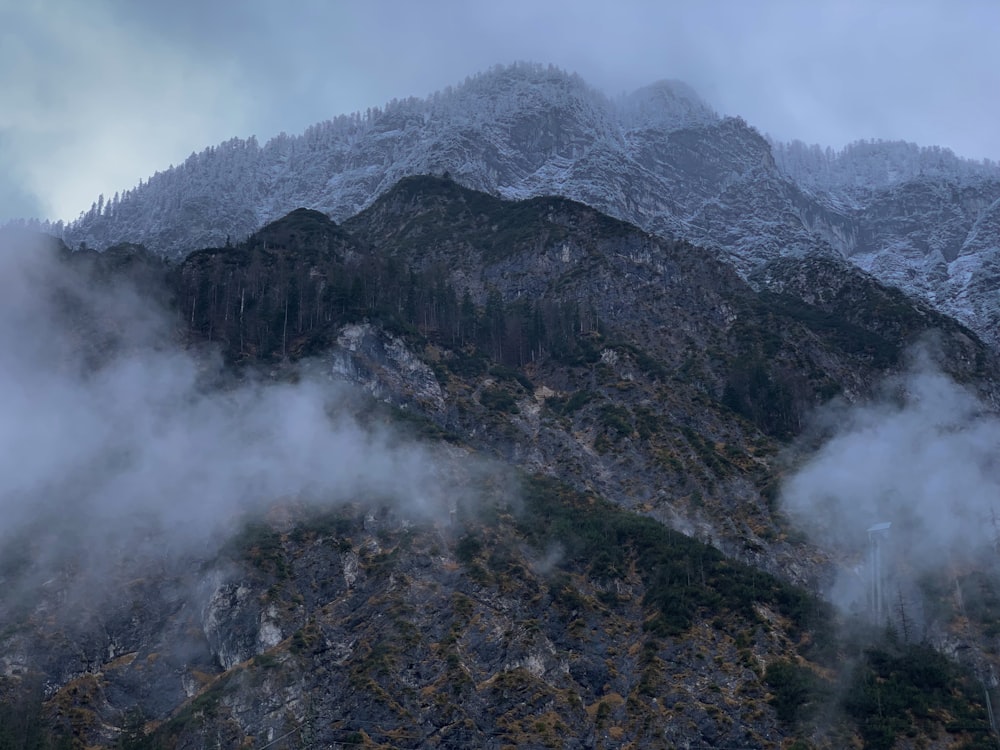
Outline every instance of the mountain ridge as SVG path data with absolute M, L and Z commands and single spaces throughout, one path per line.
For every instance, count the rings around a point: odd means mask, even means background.
M 119 404 L 112 454 L 82 468 L 114 472 L 169 464 L 167 508 L 142 504 L 155 481 L 95 482 L 98 497 L 122 487 L 121 503 L 94 514 L 85 482 L 68 488 L 64 513 L 0 547 L 0 740 L 28 722 L 89 745 L 156 750 L 276 742 L 278 746 L 593 747 L 622 744 L 768 748 L 778 743 L 830 748 L 937 737 L 967 745 L 992 736 L 973 676 L 945 659 L 963 622 L 946 575 L 895 616 L 905 635 L 839 632 L 833 609 L 803 589 L 827 591 L 838 570 L 858 560 L 797 533 L 777 503 L 789 441 L 809 429 L 809 413 L 832 397 L 861 403 L 904 366 L 908 348 L 936 330 L 942 370 L 996 403 L 997 357 L 963 326 L 823 252 L 773 258 L 753 286 L 711 250 L 657 235 L 559 195 L 514 201 L 469 189 L 447 176 L 405 176 L 358 214 L 338 224 L 319 211 L 296 209 L 235 244 L 203 248 L 172 264 L 132 244 L 101 253 L 53 244 L 58 283 L 28 286 L 26 300 L 55 304 L 72 333 L 59 353 L 13 327 L 25 357 L 58 358 L 55 377 L 83 369 L 70 392 L 77 405 L 96 389 L 100 414 Z M 970 572 L 965 590 L 970 614 L 985 631 L 961 634 L 983 670 L 995 669 L 988 633 L 993 589 Z M 224 540 L 196 528 L 198 543 L 180 544 L 176 507 L 224 521 Z M 287 476 L 332 464 L 343 473 L 296 489 Z M 131 331 L 158 298 L 168 307 L 165 324 Z M 50 404 L 37 372 L 22 384 L 35 410 Z M 148 388 L 154 414 L 135 408 L 132 393 Z M 329 425 L 348 430 L 345 439 L 326 443 Z M 120 367 L 139 376 L 117 389 Z M 263 453 L 250 441 L 278 434 Z M 180 393 L 170 379 L 180 359 Z
M 685 84 L 659 82 L 615 101 L 590 88 L 579 77 L 549 66 L 519 64 L 496 68 L 424 99 L 409 99 L 311 126 L 300 136 L 279 135 L 260 147 L 254 139 L 235 139 L 208 149 L 128 192 L 100 204 L 61 230 L 68 243 L 99 248 L 125 241 L 137 241 L 174 258 L 198 247 L 220 245 L 226 237 L 240 238 L 298 206 L 309 206 L 340 220 L 355 214 L 406 174 L 448 173 L 468 187 L 513 198 L 562 194 L 663 236 L 680 238 L 720 251 L 744 276 L 776 257 L 820 249 L 847 257 L 862 269 L 970 325 L 994 346 L 1000 346 L 1000 303 L 990 285 L 1000 273 L 999 241 L 973 229 L 1000 194 L 1000 173 L 996 166 L 957 158 L 947 150 L 901 143 L 857 142 L 836 153 L 798 144 L 773 144 L 739 118 L 719 118 Z

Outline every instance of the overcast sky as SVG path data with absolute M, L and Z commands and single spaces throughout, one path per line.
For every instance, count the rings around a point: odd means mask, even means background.
M 528 60 L 559 65 L 613 95 L 665 78 L 684 79 L 719 113 L 739 115 L 766 134 L 837 147 L 861 138 L 888 138 L 949 147 L 963 157 L 1000 159 L 1000 3 L 995 0 L 672 0 L 606 2 L 525 0 L 367 0 L 363 1 L 179 0 L 164 4 L 123 0 L 0 0 L 0 219 L 29 215 L 72 220 L 102 193 L 109 195 L 229 137 L 256 135 L 261 142 L 280 132 L 297 133 L 314 122 L 407 96 L 424 96 L 498 63 Z

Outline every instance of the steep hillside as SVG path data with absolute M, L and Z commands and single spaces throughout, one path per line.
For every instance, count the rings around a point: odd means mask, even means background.
M 58 341 L 59 352 L 24 345 L 13 382 L 43 416 L 9 448 L 21 457 L 1 496 L 27 498 L 0 533 L 1 740 L 33 736 L 34 746 L 232 747 L 577 747 L 636 746 L 886 748 L 905 736 L 937 746 L 987 747 L 992 740 L 977 678 L 996 661 L 978 640 L 995 608 L 988 583 L 961 567 L 967 612 L 950 600 L 950 578 L 929 578 L 921 610 L 922 638 L 903 611 L 903 635 L 843 618 L 816 596 L 856 562 L 852 551 L 808 539 L 777 507 L 778 487 L 810 445 L 789 443 L 809 426 L 812 411 L 835 395 L 859 403 L 905 366 L 909 346 L 931 336 L 946 373 L 995 400 L 996 358 L 968 329 L 822 253 L 772 260 L 751 286 L 711 251 L 654 235 L 566 198 L 499 199 L 442 177 L 407 177 L 341 225 L 314 210 L 297 210 L 231 246 L 201 249 L 173 267 L 133 246 L 102 254 L 54 249 L 57 285 L 26 286 L 25 314 L 0 327 L 3 342 Z M 955 664 L 928 644 L 950 644 L 971 619 L 979 623 L 960 636 L 979 661 Z M 22 446 L 51 445 L 65 475 L 56 484 Z M 171 312 L 154 326 L 143 318 L 160 300 Z
M 995 348 L 1000 309 L 996 297 L 996 250 L 1000 236 L 990 222 L 1000 196 L 1000 169 L 997 165 L 960 159 L 945 148 L 918 148 L 915 144 L 873 141 L 853 144 L 837 154 L 801 144 L 775 145 L 776 160 L 783 170 L 809 193 L 813 201 L 827 210 L 805 218 L 806 225 L 823 237 L 836 251 L 886 283 L 901 290 L 974 327 Z
M 773 442 L 799 434 L 811 409 L 840 392 L 852 401 L 864 396 L 884 374 L 902 368 L 905 351 L 933 331 L 944 368 L 962 382 L 975 382 L 992 398 L 994 358 L 968 330 L 845 265 L 811 257 L 771 264 L 759 282 L 768 292 L 757 293 L 711 253 L 684 243 L 668 242 L 561 197 L 509 202 L 466 189 L 446 178 L 406 178 L 365 211 L 339 227 L 318 214 L 296 211 L 235 248 L 195 252 L 178 269 L 178 301 L 193 330 L 221 344 L 229 360 L 260 359 L 274 361 L 335 348 L 335 366 L 398 404 L 415 402 L 442 428 L 583 488 L 593 487 L 627 507 L 639 507 L 677 524 L 708 523 L 703 529 L 733 554 L 782 549 L 761 544 L 760 533 L 775 534 L 760 492 L 767 483 L 767 459 L 730 460 L 746 451 L 774 452 Z M 385 329 L 427 363 L 391 363 L 396 344 Z M 380 382 L 394 366 L 413 372 L 423 367 L 419 388 L 400 379 Z M 323 237 L 322 242 L 304 241 L 302 253 L 293 237 Z M 674 521 L 679 502 L 696 505 Z M 496 421 L 498 434 L 480 427 Z

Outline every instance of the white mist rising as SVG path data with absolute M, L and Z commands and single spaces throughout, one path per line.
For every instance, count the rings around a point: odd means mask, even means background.
M 878 522 L 890 522 L 894 596 L 909 596 L 915 579 L 930 571 L 956 569 L 997 554 L 997 515 L 1000 511 L 1000 420 L 974 394 L 934 368 L 926 354 L 918 354 L 907 372 L 887 383 L 880 398 L 867 405 L 831 410 L 825 415 L 835 426 L 833 436 L 784 484 L 782 510 L 817 544 L 838 556 L 846 564 L 830 595 L 839 605 L 857 607 L 865 595 L 864 556 L 868 542 L 867 529 Z
M 219 390 L 203 388 L 206 361 L 171 344 L 171 321 L 148 297 L 127 284 L 86 281 L 46 247 L 24 247 L 24 240 L 0 239 L 0 327 L 0 547 L 31 537 L 35 562 L 68 554 L 100 562 L 101 557 L 131 558 L 141 546 L 153 554 L 168 550 L 203 552 L 235 529 L 245 516 L 283 498 L 319 503 L 376 500 L 414 517 L 447 518 L 453 483 L 437 451 L 394 436 L 391 430 L 361 425 L 343 405 L 354 397 L 349 389 L 320 379 L 291 384 L 253 383 Z

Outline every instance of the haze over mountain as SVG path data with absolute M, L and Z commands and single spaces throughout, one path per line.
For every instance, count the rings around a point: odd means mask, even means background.
M 361 210 L 404 175 L 446 172 L 466 186 L 511 198 L 556 194 L 573 198 L 665 237 L 678 238 L 720 251 L 745 276 L 766 284 L 765 265 L 777 257 L 814 251 L 843 257 L 882 280 L 963 321 L 996 347 L 1000 307 L 993 290 L 1000 260 L 994 216 L 1000 209 L 1000 171 L 995 164 L 959 159 L 946 149 L 891 142 L 857 143 L 837 153 L 799 143 L 771 144 L 743 120 L 718 117 L 686 84 L 665 80 L 618 99 L 608 99 L 578 77 L 548 66 L 521 64 L 496 68 L 424 100 L 410 99 L 314 125 L 300 136 L 280 136 L 264 144 L 236 139 L 211 147 L 129 191 L 95 203 L 91 211 L 65 228 L 67 242 L 101 248 L 121 241 L 137 241 L 172 258 L 197 248 L 241 239 L 266 222 L 304 205 L 341 220 Z
M 579 73 L 600 90 L 616 96 L 667 76 L 688 82 L 720 113 L 740 116 L 774 138 L 840 147 L 859 139 L 878 138 L 947 146 L 962 156 L 1000 158 L 1000 138 L 997 133 L 1000 55 L 991 34 L 1000 24 L 1000 8 L 987 0 L 968 0 L 959 8 L 927 0 L 900 1 L 824 0 L 810 4 L 771 0 L 748 4 L 727 0 L 669 3 L 629 0 L 610 6 L 590 4 L 584 12 L 570 0 L 510 0 L 501 7 L 430 0 L 415 8 L 379 3 L 349 7 L 310 0 L 295 0 L 293 11 L 259 0 L 216 0 L 209 8 L 185 0 L 162 7 L 111 0 L 95 0 L 84 7 L 70 0 L 50 0 L 46 3 L 7 4 L 3 21 L 10 34 L 0 53 L 0 88 L 5 92 L 0 156 L 0 222 L 16 217 L 75 218 L 102 192 L 108 196 L 210 144 L 255 133 L 262 143 L 280 132 L 299 133 L 315 122 L 411 95 L 424 96 L 499 61 L 542 60 Z M 38 55 L 40 49 L 60 50 L 58 55 Z
M 7 419 L 0 430 L 0 748 L 107 747 L 156 750 L 220 747 L 561 747 L 813 748 L 994 747 L 998 732 L 990 707 L 1000 681 L 996 447 L 1000 446 L 1000 364 L 994 336 L 997 167 L 902 143 L 858 143 L 839 153 L 767 140 L 740 118 L 719 118 L 687 84 L 665 80 L 613 100 L 559 69 L 527 64 L 494 69 L 425 100 L 405 100 L 265 143 L 233 139 L 96 206 L 54 239 L 16 227 L 0 231 L 0 396 Z

